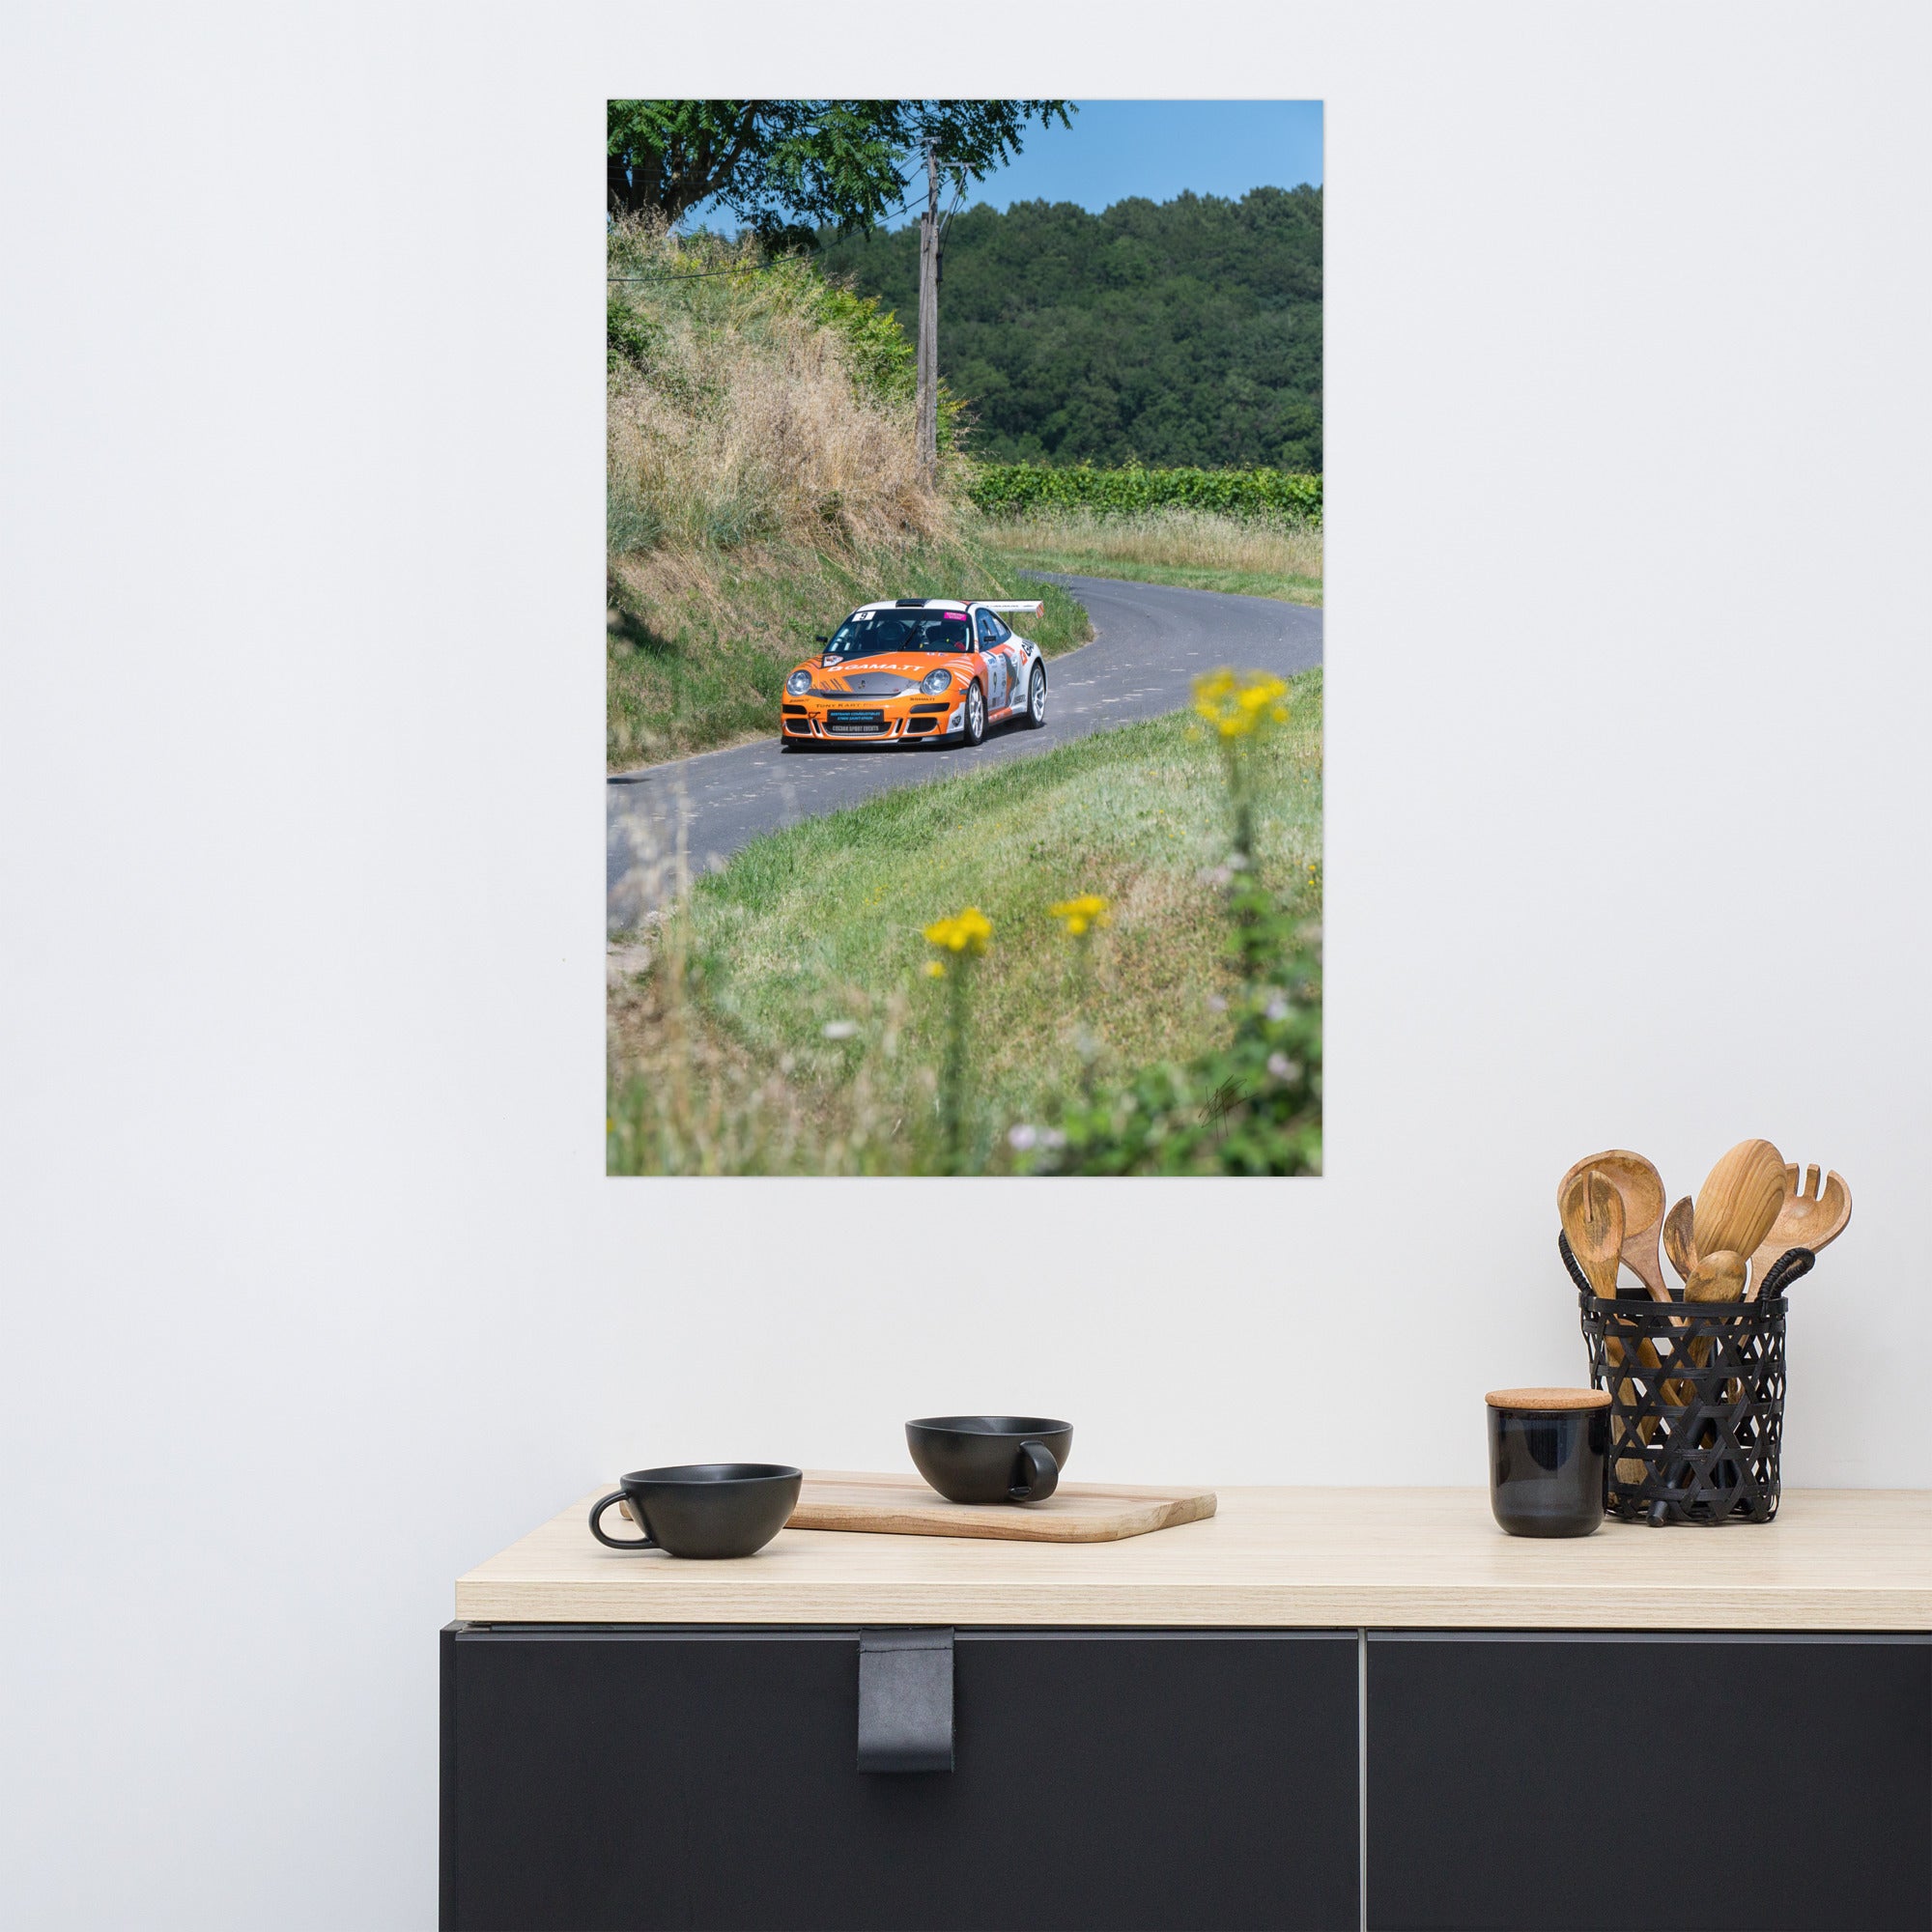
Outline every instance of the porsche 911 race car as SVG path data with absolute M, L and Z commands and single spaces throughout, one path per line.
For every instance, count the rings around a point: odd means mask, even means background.
M 1040 613 L 1040 603 L 901 599 L 870 604 L 853 611 L 824 644 L 822 656 L 801 664 L 787 675 L 781 706 L 781 748 L 787 752 L 833 741 L 884 743 L 945 742 L 977 746 L 992 724 L 1011 720 L 1036 730 L 1046 723 L 1047 675 L 1038 646 L 1009 629 L 1000 612 Z

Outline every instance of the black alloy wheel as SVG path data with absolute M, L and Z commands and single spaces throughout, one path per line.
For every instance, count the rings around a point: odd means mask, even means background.
M 1043 727 L 1046 718 L 1047 683 L 1043 666 L 1036 664 L 1029 684 L 1027 702 L 1022 722 L 1025 728 L 1036 729 Z

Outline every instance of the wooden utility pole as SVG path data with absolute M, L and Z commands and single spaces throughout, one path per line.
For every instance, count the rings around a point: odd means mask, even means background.
M 937 336 L 940 246 L 939 195 L 940 174 L 933 142 L 928 138 L 925 154 L 928 187 L 927 207 L 921 218 L 917 364 L 917 443 L 921 466 L 928 485 L 937 479 Z

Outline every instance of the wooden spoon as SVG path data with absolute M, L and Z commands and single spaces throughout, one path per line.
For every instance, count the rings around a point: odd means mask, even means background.
M 1755 1299 L 1772 1266 L 1791 1248 L 1803 1246 L 1815 1252 L 1838 1236 L 1851 1217 L 1852 1202 L 1848 1187 L 1835 1172 L 1829 1173 L 1821 1187 L 1819 1167 L 1809 1166 L 1801 1186 L 1799 1166 L 1788 1163 L 1784 1169 L 1785 1186 L 1781 1204 L 1770 1233 L 1751 1256 L 1750 1283 L 1747 1298 Z
M 1693 1233 L 1696 1251 L 1705 1257 L 1722 1250 L 1748 1259 L 1767 1238 L 1785 1194 L 1785 1163 L 1773 1144 L 1761 1139 L 1744 1141 L 1730 1151 L 1713 1167 L 1695 1200 Z
M 1607 1299 L 1615 1297 L 1617 1269 L 1625 1229 L 1622 1198 L 1612 1181 L 1598 1170 L 1590 1169 L 1575 1176 L 1559 1201 L 1559 1212 L 1571 1248 L 1598 1297 Z
M 1612 1150 L 1579 1160 L 1565 1174 L 1558 1189 L 1559 1207 L 1577 1175 L 1595 1169 L 1610 1180 L 1621 1196 L 1624 1220 L 1621 1258 L 1639 1277 L 1654 1300 L 1671 1299 L 1663 1282 L 1658 1254 L 1659 1232 L 1664 1210 L 1664 1190 L 1657 1169 L 1647 1158 L 1628 1151 Z
M 1687 1282 L 1696 1266 L 1697 1255 L 1694 1234 L 1694 1213 L 1692 1200 L 1688 1195 L 1674 1205 L 1665 1218 L 1662 1230 L 1662 1247 L 1679 1278 Z
M 1733 1303 L 1742 1299 L 1745 1284 L 1746 1259 L 1734 1251 L 1720 1250 L 1700 1257 L 1685 1285 L 1686 1302 Z M 1709 1338 L 1691 1338 L 1687 1349 L 1687 1359 L 1701 1368 L 1711 1362 L 1714 1345 Z M 1694 1392 L 1694 1385 L 1683 1380 L 1669 1396 L 1680 1406 L 1688 1404 Z M 1725 1384 L 1725 1397 L 1734 1396 L 1735 1384 Z
M 1690 1302 L 1734 1302 L 1743 1298 L 1746 1262 L 1735 1251 L 1719 1250 L 1699 1258 L 1685 1284 L 1685 1301 Z

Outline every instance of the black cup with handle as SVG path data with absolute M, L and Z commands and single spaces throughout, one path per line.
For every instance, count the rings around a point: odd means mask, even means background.
M 911 1457 L 922 1477 L 950 1501 L 974 1504 L 1026 1503 L 1045 1500 L 1053 1494 L 1071 1448 L 1072 1424 L 1055 1419 L 1007 1416 L 926 1417 L 904 1425 Z
M 590 1530 L 600 1542 L 616 1550 L 659 1549 L 675 1557 L 712 1559 L 750 1556 L 776 1537 L 795 1508 L 803 1478 L 799 1467 L 753 1463 L 722 1463 L 668 1466 L 632 1472 L 620 1478 L 620 1487 L 598 1500 L 588 1515 Z M 620 1539 L 606 1533 L 601 1520 L 606 1511 L 619 1502 L 641 1532 L 640 1537 Z

